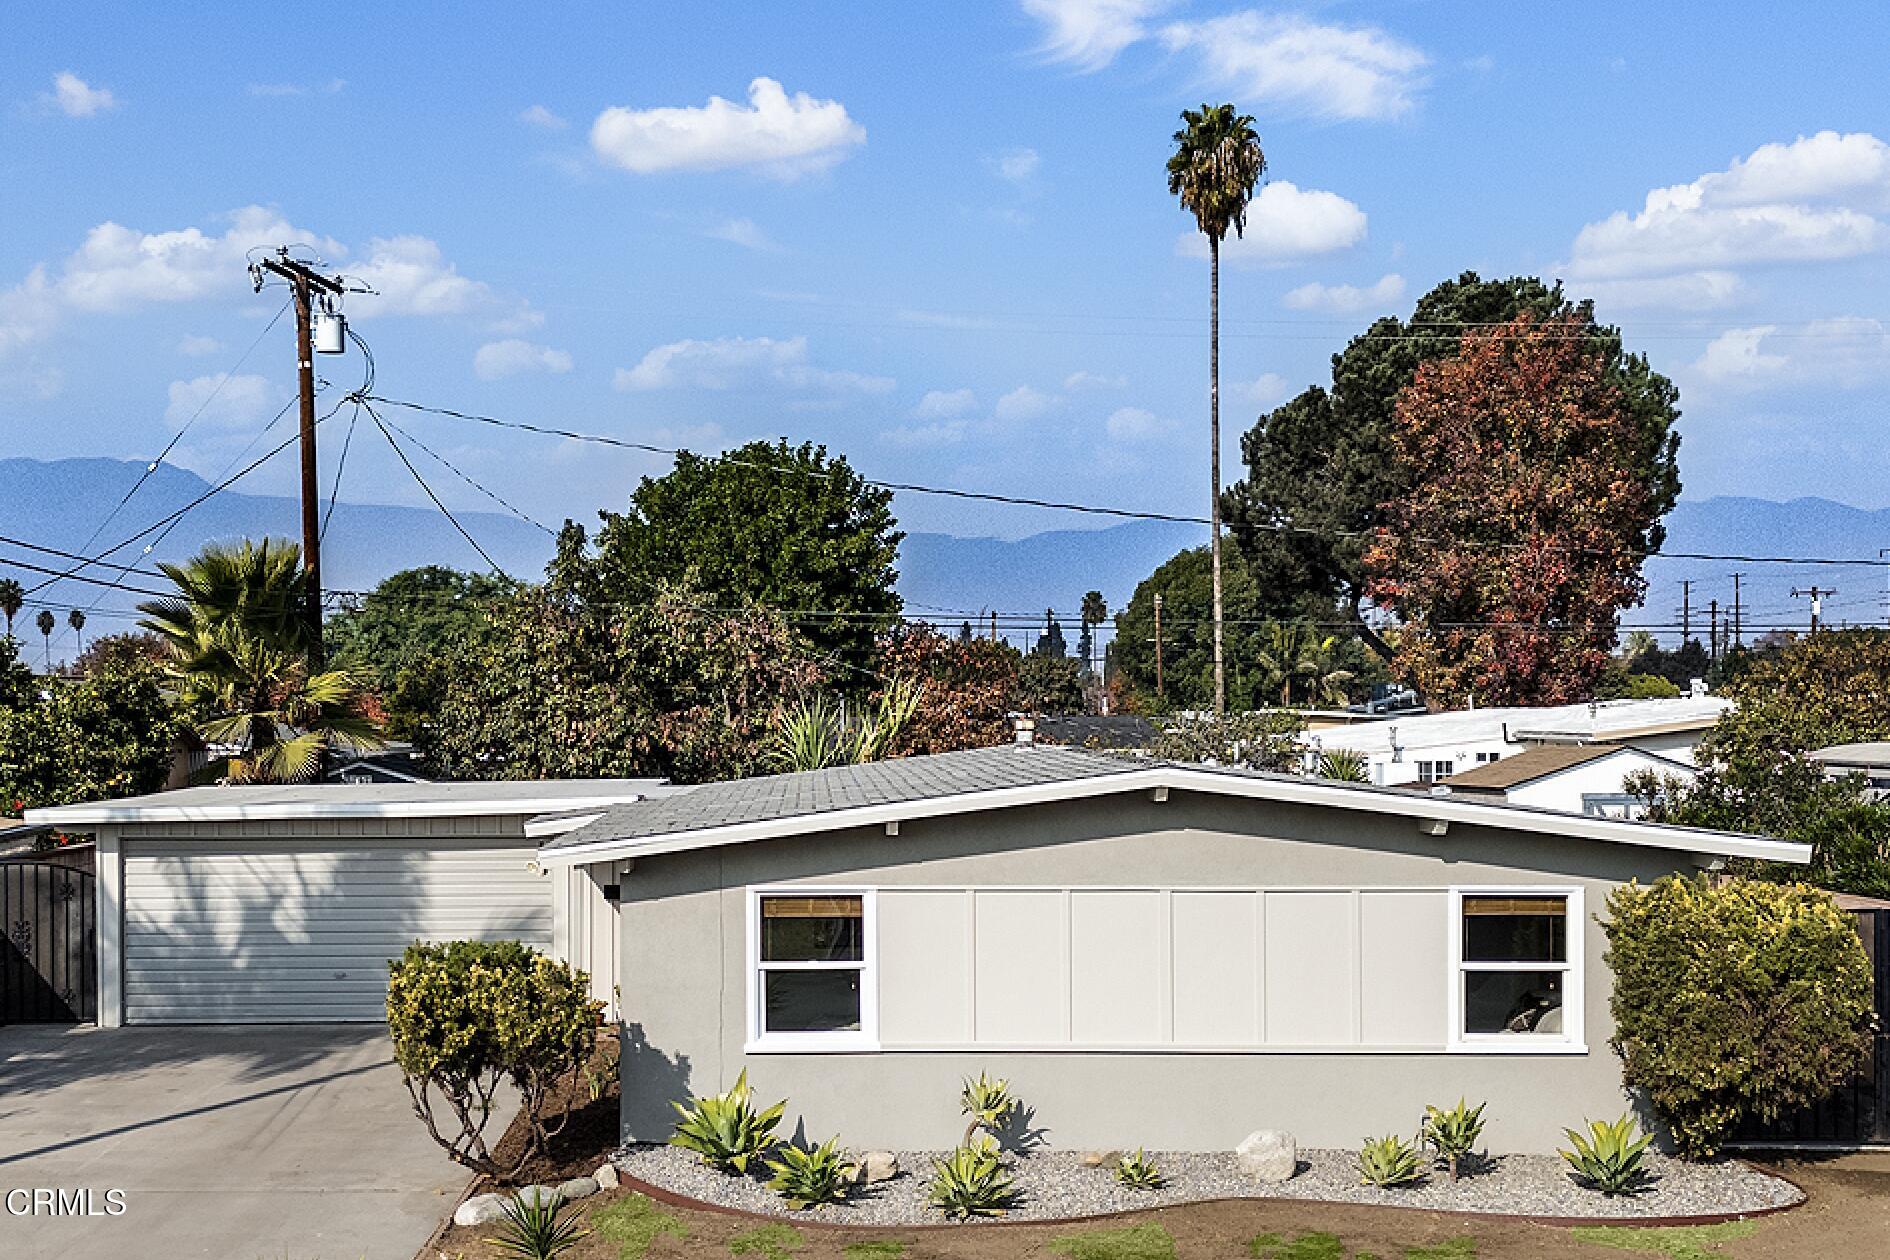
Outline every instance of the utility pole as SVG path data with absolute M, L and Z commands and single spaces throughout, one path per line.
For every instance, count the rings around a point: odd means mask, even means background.
M 1154 622 L 1154 638 L 1158 699 L 1165 699 L 1165 691 L 1163 669 L 1162 611 L 1163 605 L 1163 596 L 1158 593 L 1153 596 Z
M 1879 548 L 1880 561 L 1886 561 L 1886 591 L 1885 595 L 1886 623 L 1890 625 L 1890 548 Z
M 1815 584 L 1806 589 L 1794 588 L 1790 591 L 1793 598 L 1804 597 L 1810 600 L 1810 633 L 1814 635 L 1818 632 L 1822 605 L 1822 598 L 1837 593 L 1833 588 L 1819 588 Z
M 1741 596 L 1741 581 L 1744 575 L 1741 571 L 1731 574 L 1733 585 L 1733 602 L 1731 616 L 1731 640 L 1734 647 L 1739 648 L 1743 647 L 1742 637 Z
M 1693 584 L 1692 580 L 1681 580 L 1682 594 L 1681 624 L 1682 638 L 1681 643 L 1682 647 L 1690 637 L 1690 589 Z
M 1719 607 L 1718 602 L 1716 598 L 1709 600 L 1709 659 L 1717 662 L 1719 655 Z
M 286 247 L 252 265 L 251 274 L 258 291 L 263 285 L 263 273 L 274 274 L 288 283 L 295 309 L 300 410 L 299 430 L 301 494 L 302 555 L 307 584 L 305 615 L 310 637 L 309 668 L 312 673 L 321 670 L 324 660 L 322 615 L 323 597 L 320 568 L 320 498 L 316 438 L 313 324 L 316 298 L 319 293 L 326 309 L 345 291 L 342 283 L 290 257 Z
M 990 614 L 990 641 L 994 643 L 998 642 L 997 614 L 994 609 Z

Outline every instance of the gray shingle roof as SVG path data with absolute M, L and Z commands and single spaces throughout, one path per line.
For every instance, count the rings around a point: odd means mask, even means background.
M 1070 781 L 1133 772 L 1150 764 L 1085 750 L 1044 745 L 1006 745 L 806 772 L 712 783 L 662 798 L 615 806 L 595 823 L 545 842 L 546 849 L 603 839 L 626 840 L 817 814 L 839 809 L 898 804 L 963 794 Z

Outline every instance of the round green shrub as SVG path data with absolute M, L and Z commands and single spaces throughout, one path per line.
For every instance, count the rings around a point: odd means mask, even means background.
M 555 1085 L 574 1076 L 593 1051 L 601 1006 L 589 996 L 589 976 L 516 942 L 457 941 L 433 944 L 415 943 L 392 965 L 386 1010 L 396 1063 L 401 1069 L 416 1112 L 434 1139 L 459 1163 L 496 1178 L 508 1179 L 562 1129 L 567 1112 L 551 1127 L 545 1113 Z M 508 1080 L 516 1090 L 530 1131 L 517 1159 L 501 1164 L 486 1143 L 484 1132 L 499 1085 Z M 448 1107 L 459 1128 L 451 1137 L 441 1131 L 433 1105 L 436 1098 Z
M 1609 897 L 1604 924 L 1614 982 L 1611 1004 L 1617 1032 L 1610 1043 L 1623 1060 L 1625 1083 L 1644 1092 L 1684 1157 L 1709 1158 L 1747 1118 L 1767 1120 L 1819 1100 L 1857 1074 L 1869 1053 L 1874 1020 L 1870 966 L 1855 927 L 1825 892 L 1811 887 L 1737 879 L 1711 884 L 1704 879 L 1667 877 L 1650 886 L 1626 885 Z

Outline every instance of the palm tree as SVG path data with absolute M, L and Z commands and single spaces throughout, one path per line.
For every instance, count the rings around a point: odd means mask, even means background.
M 20 583 L 15 579 L 0 579 L 0 612 L 4 613 L 7 637 L 12 638 L 14 629 L 14 619 L 24 604 L 24 591 Z
M 83 629 L 86 623 L 86 614 L 81 609 L 73 608 L 68 612 L 67 621 L 77 637 L 78 651 L 82 654 L 84 649 L 83 634 Z
M 197 730 L 208 742 L 236 747 L 230 763 L 230 779 L 240 782 L 288 782 L 312 777 L 320 768 L 325 751 L 341 738 L 370 749 L 381 743 L 375 725 L 360 712 L 360 689 L 347 670 L 310 671 L 310 631 L 303 617 L 306 577 L 297 546 L 277 540 L 245 541 L 237 548 L 212 543 L 186 565 L 160 564 L 180 594 L 140 604 L 141 626 L 164 638 L 171 656 L 170 670 L 180 704 L 198 715 Z
M 1107 619 L 1108 611 L 1106 602 L 1100 590 L 1091 590 L 1082 597 L 1080 608 L 1080 616 L 1083 628 L 1085 641 L 1091 645 L 1091 650 L 1085 653 L 1084 667 L 1094 673 L 1092 630 L 1100 625 Z
M 50 637 L 56 625 L 56 620 L 51 610 L 43 610 L 37 615 L 36 625 L 43 637 L 45 645 L 45 660 L 47 672 L 51 673 L 50 650 Z
M 1182 110 L 1183 128 L 1175 133 L 1176 151 L 1167 164 L 1170 192 L 1179 197 L 1182 207 L 1194 215 L 1200 231 L 1208 237 L 1210 253 L 1210 440 L 1213 649 L 1216 713 L 1226 712 L 1221 567 L 1221 504 L 1219 396 L 1219 280 L 1221 243 L 1230 229 L 1243 236 L 1247 210 L 1265 168 L 1265 159 L 1252 116 L 1236 113 L 1233 105 L 1204 106 L 1198 111 Z
M 1334 657 L 1338 642 L 1336 635 L 1317 637 L 1303 627 L 1290 623 L 1275 623 L 1270 629 L 1266 644 L 1255 654 L 1267 687 L 1278 687 L 1280 707 L 1291 707 L 1296 693 L 1305 704 L 1338 706 L 1346 702 L 1345 685 L 1355 677 L 1354 671 L 1337 666 Z

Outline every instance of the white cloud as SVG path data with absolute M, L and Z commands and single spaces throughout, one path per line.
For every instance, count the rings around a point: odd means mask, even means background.
M 1021 385 L 998 399 L 993 412 L 997 419 L 1003 421 L 1029 421 L 1047 414 L 1061 403 L 1059 399 L 1027 385 Z
M 1243 237 L 1229 236 L 1222 244 L 1223 259 L 1233 264 L 1280 265 L 1348 248 L 1365 239 L 1368 217 L 1354 202 L 1326 190 L 1301 189 L 1290 181 L 1280 180 L 1263 185 L 1252 203 Z M 1184 255 L 1205 258 L 1209 252 L 1206 237 L 1192 229 L 1178 237 L 1178 251 Z
M 365 283 L 376 292 L 351 299 L 377 314 L 434 317 L 445 315 L 489 318 L 494 328 L 503 331 L 517 331 L 543 323 L 543 317 L 522 300 L 502 297 L 487 284 L 461 274 L 432 239 L 414 234 L 370 240 L 365 261 L 347 266 L 346 274 Z
M 495 380 L 527 373 L 563 374 L 572 370 L 573 360 L 568 352 L 532 343 L 522 339 L 510 338 L 487 343 L 480 346 L 474 354 L 474 374 L 482 380 Z
M 1075 392 L 1087 390 L 1119 390 L 1127 387 L 1128 381 L 1126 375 L 1106 375 L 1079 370 L 1066 377 L 1063 386 L 1066 391 Z
M 1282 300 L 1289 308 L 1351 315 L 1363 311 L 1381 311 L 1401 298 L 1406 287 L 1401 275 L 1392 272 L 1370 286 L 1333 285 L 1311 282 L 1289 291 Z
M 199 357 L 219 353 L 224 347 L 222 342 L 212 337 L 192 334 L 184 336 L 180 341 L 177 348 L 179 353 L 191 357 Z
M 777 80 L 760 76 L 749 84 L 749 104 L 745 107 L 715 95 L 702 107 L 664 107 L 642 110 L 614 106 L 601 112 L 590 131 L 593 150 L 601 160 L 639 174 L 676 170 L 706 170 L 755 165 L 783 179 L 830 166 L 866 140 L 866 132 L 837 100 L 818 100 L 803 92 L 789 96 Z
M 70 71 L 64 71 L 55 75 L 53 92 L 42 97 L 44 101 L 67 116 L 77 118 L 90 117 L 115 109 L 118 103 L 111 90 L 101 87 L 93 87 Z
M 542 104 L 535 104 L 522 111 L 518 116 L 519 121 L 532 126 L 548 130 L 562 130 L 568 126 L 567 121 Z
M 1428 59 L 1421 50 L 1377 28 L 1330 25 L 1295 16 L 1278 16 L 1247 10 L 1201 21 L 1170 24 L 1160 34 L 1169 51 L 1190 51 L 1200 56 L 1204 78 L 1215 86 L 1240 95 L 1245 106 L 1269 105 L 1315 117 L 1345 119 L 1389 119 L 1412 110 Z
M 207 425 L 219 428 L 248 426 L 262 419 L 281 404 L 281 397 L 269 378 L 261 375 L 226 376 L 217 374 L 170 382 L 165 421 L 178 429 L 194 418 Z
M 947 419 L 964 415 L 977 408 L 974 392 L 967 387 L 952 391 L 932 390 L 926 393 L 914 409 L 913 415 L 925 419 Z
M 1771 143 L 1689 183 L 1650 190 L 1639 212 L 1620 211 L 1580 229 L 1571 249 L 1569 277 L 1578 286 L 1597 281 L 1658 281 L 1662 283 L 1625 293 L 1648 304 L 1704 309 L 1731 301 L 1739 286 L 1735 268 L 1765 264 L 1834 261 L 1877 252 L 1890 245 L 1890 232 L 1876 215 L 1890 206 L 1890 146 L 1871 134 L 1827 131 L 1785 143 Z
M 882 431 L 879 437 L 885 444 L 904 449 L 931 449 L 955 444 L 964 440 L 968 426 L 962 421 L 942 421 L 926 425 L 897 427 Z
M 1280 374 L 1268 372 L 1251 381 L 1237 387 L 1249 402 L 1262 406 L 1270 406 L 1286 398 L 1289 391 L 1289 382 Z
M 1602 311 L 1648 309 L 1703 311 L 1725 307 L 1739 298 L 1744 290 L 1744 283 L 1736 273 L 1722 270 L 1707 270 L 1641 279 L 1583 280 L 1572 282 L 1575 297 L 1592 299 Z
M 1032 148 L 1025 147 L 1007 151 L 991 160 L 992 169 L 1002 178 L 1013 183 L 1025 183 L 1035 175 L 1040 166 L 1040 155 Z
M 753 220 L 746 218 L 730 218 L 707 229 L 703 234 L 710 238 L 720 240 L 760 252 L 776 251 L 780 248 Z
M 711 340 L 684 340 L 656 347 L 645 354 L 634 367 L 617 370 L 613 381 L 616 389 L 629 392 L 687 388 L 709 391 L 726 391 L 772 387 L 835 394 L 855 393 L 878 395 L 890 392 L 896 383 L 890 378 L 817 368 L 809 364 L 806 337 L 785 339 L 736 337 Z
M 1147 36 L 1146 21 L 1170 6 L 1173 0 L 1021 0 L 1024 11 L 1045 26 L 1040 52 L 1048 59 L 1072 64 L 1082 71 L 1091 72 L 1106 68 L 1123 49 Z
M 1890 331 L 1879 319 L 1848 316 L 1817 320 L 1789 328 L 1769 325 L 1730 329 L 1713 339 L 1691 369 L 1703 381 L 1718 387 L 1750 390 L 1806 383 L 1855 389 L 1890 378 Z
M 1110 438 L 1124 442 L 1143 441 L 1160 435 L 1168 431 L 1171 426 L 1153 412 L 1140 407 L 1122 407 L 1111 413 L 1105 421 L 1105 428 Z

